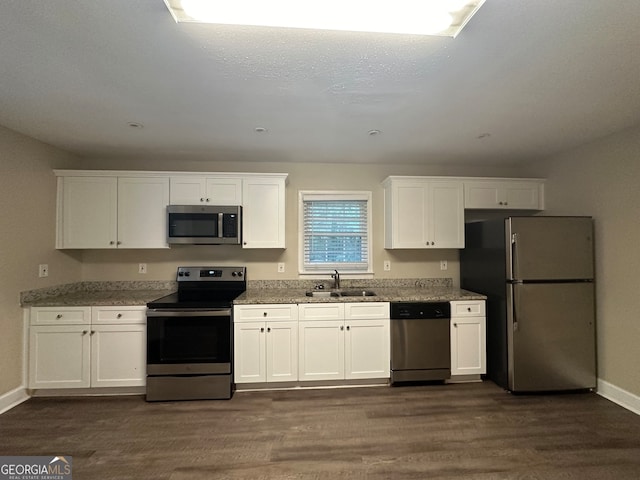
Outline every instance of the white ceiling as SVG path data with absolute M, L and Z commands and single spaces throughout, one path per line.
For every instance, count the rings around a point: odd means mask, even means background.
M 204 25 L 175 23 L 162 0 L 2 0 L 0 7 L 0 124 L 71 152 L 88 157 L 158 157 L 195 160 L 396 163 L 514 164 L 542 158 L 640 123 L 640 0 L 488 0 L 456 39 L 447 38 Z M 374 128 L 383 132 L 373 137 L 367 133 Z M 143 128 L 130 128 L 129 122 L 141 123 Z M 256 133 L 256 127 L 265 127 L 268 132 Z

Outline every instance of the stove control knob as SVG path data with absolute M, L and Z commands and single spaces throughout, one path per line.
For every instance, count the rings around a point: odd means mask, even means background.
M 184 272 L 184 276 L 188 277 L 190 276 L 190 272 L 189 271 L 185 271 L 187 272 Z
M 243 275 L 242 271 L 238 271 L 237 274 L 237 276 L 242 277 Z
M 181 277 L 183 277 L 184 276 L 184 272 L 180 271 L 179 273 L 178 271 L 178 276 Z

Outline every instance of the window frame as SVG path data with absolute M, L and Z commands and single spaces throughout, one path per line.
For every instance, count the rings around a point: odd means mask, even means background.
M 298 271 L 300 275 L 313 275 L 324 276 L 332 273 L 337 269 L 341 274 L 352 275 L 370 275 L 373 273 L 372 244 L 372 191 L 349 191 L 337 190 L 333 191 L 323 190 L 300 190 L 298 194 L 298 248 L 299 252 L 298 257 Z M 324 269 L 307 269 L 304 261 L 305 253 L 304 249 L 305 241 L 305 227 L 304 202 L 313 199 L 331 201 L 350 200 L 365 201 L 367 210 L 366 215 L 366 227 L 367 243 L 366 247 L 367 259 L 367 268 L 358 270 L 348 269 L 343 265 L 336 264 Z

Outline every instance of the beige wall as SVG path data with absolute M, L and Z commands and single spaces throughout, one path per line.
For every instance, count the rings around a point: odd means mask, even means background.
M 0 204 L 2 208 L 2 227 L 0 231 L 0 262 L 2 266 L 0 284 L 0 395 L 22 386 L 23 356 L 23 317 L 19 302 L 19 296 L 21 291 L 76 281 L 81 278 L 81 264 L 75 256 L 54 250 L 55 228 L 55 201 L 56 183 L 51 168 L 70 167 L 77 165 L 71 156 L 34 140 L 4 128 L 0 126 Z M 50 275 L 46 278 L 38 278 L 38 266 L 41 262 L 49 265 Z
M 547 214 L 590 215 L 594 217 L 596 250 L 596 281 L 598 360 L 598 377 L 603 380 L 636 395 L 640 395 L 640 301 L 640 128 L 633 128 L 608 137 L 565 154 L 550 159 L 532 170 L 532 174 L 547 177 Z
M 418 166 L 331 164 L 269 163 L 234 164 L 210 162 L 206 163 L 180 163 L 180 169 L 200 171 L 240 171 L 288 173 L 286 216 L 286 250 L 248 250 L 235 246 L 199 246 L 173 247 L 167 250 L 146 250 L 132 251 L 96 250 L 83 252 L 83 280 L 166 280 L 174 278 L 177 265 L 227 265 L 238 264 L 247 266 L 249 279 L 298 279 L 298 190 L 367 190 L 373 192 L 373 265 L 376 278 L 419 277 L 452 277 L 455 284 L 459 284 L 458 250 L 385 250 L 383 246 L 384 233 L 383 216 L 383 191 L 380 182 L 389 175 L 515 175 L 513 170 L 499 168 Z M 85 163 L 90 168 L 177 170 L 177 164 L 139 161 L 117 161 L 104 159 Z M 148 273 L 144 275 L 138 274 L 138 263 L 148 263 Z M 382 271 L 384 260 L 391 260 L 391 272 Z M 285 262 L 285 273 L 277 273 L 277 262 Z M 440 260 L 448 260 L 448 270 L 440 271 Z

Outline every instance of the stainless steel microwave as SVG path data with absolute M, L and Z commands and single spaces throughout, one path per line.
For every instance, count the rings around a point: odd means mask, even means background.
M 242 206 L 180 205 L 171 205 L 167 207 L 168 229 L 168 244 L 240 244 L 242 227 Z

